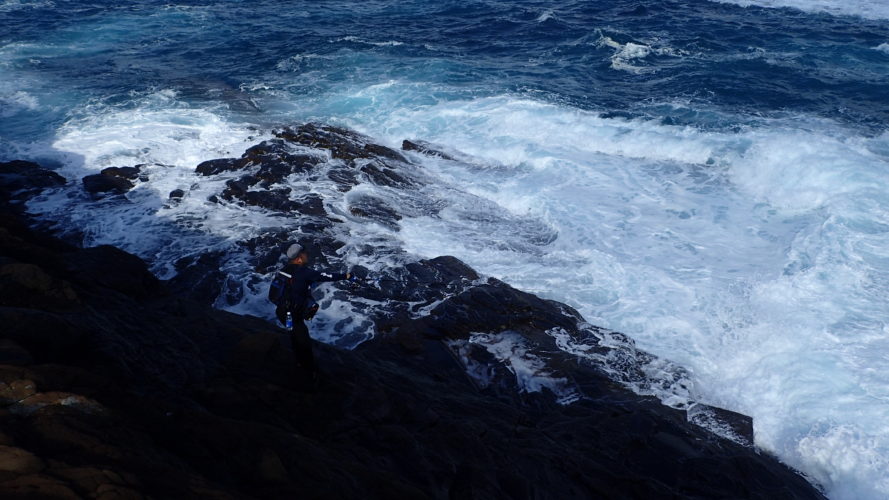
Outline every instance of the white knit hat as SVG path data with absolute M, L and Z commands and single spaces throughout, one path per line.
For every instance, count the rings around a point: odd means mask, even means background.
M 297 257 L 300 253 L 304 251 L 304 247 L 298 243 L 294 243 L 288 247 L 285 253 L 288 259 L 293 259 Z

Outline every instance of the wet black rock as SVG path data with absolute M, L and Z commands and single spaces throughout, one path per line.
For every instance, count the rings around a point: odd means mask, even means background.
M 119 194 L 125 193 L 134 187 L 133 182 L 125 177 L 102 173 L 85 176 L 82 180 L 83 186 L 86 191 L 93 194 L 104 193 L 109 192 Z
M 52 171 L 44 169 L 35 163 L 23 161 L 0 162 L 0 202 L 23 200 L 45 188 L 58 187 L 64 185 L 66 181 L 63 177 Z
M 244 168 L 250 161 L 246 159 L 216 159 L 200 163 L 196 168 L 197 173 L 207 176 L 219 174 L 228 171 L 235 171 Z
M 141 167 L 135 166 L 137 167 L 109 167 L 104 169 L 100 172 L 102 175 L 130 180 L 147 180 L 147 177 L 141 176 Z
M 407 161 L 402 154 L 390 148 L 370 142 L 369 138 L 347 129 L 326 125 L 311 123 L 291 128 L 286 128 L 274 133 L 277 137 L 292 143 L 329 151 L 333 158 L 351 161 L 362 159 L 372 159 L 383 158 L 403 162 Z
M 103 169 L 100 173 L 87 176 L 82 179 L 84 189 L 88 192 L 94 194 L 111 192 L 112 193 L 121 194 L 127 192 L 135 186 L 133 182 L 137 180 L 144 182 L 148 180 L 147 176 L 143 175 L 139 166 L 134 167 L 111 167 Z
M 296 209 L 300 214 L 311 216 L 325 216 L 326 212 L 323 205 L 323 201 L 321 197 L 315 194 L 309 194 L 298 199 L 298 205 Z
M 385 163 L 379 162 L 371 162 L 361 167 L 360 171 L 364 173 L 371 182 L 380 186 L 403 188 L 415 186 L 416 182 L 401 174 L 398 170 Z
M 345 168 L 333 168 L 328 173 L 328 178 L 335 182 L 337 185 L 337 189 L 342 192 L 348 192 L 355 186 L 360 184 L 357 171 Z
M 185 195 L 185 191 L 181 189 L 176 189 L 172 191 L 171 191 L 168 196 L 170 200 L 181 200 Z
M 596 360 L 614 358 L 634 374 L 647 358 L 621 335 L 586 325 L 575 310 L 485 278 L 454 257 L 404 261 L 404 265 L 374 273 L 361 267 L 355 275 L 375 281 L 356 288 L 336 284 L 330 292 L 344 304 L 361 307 L 377 337 L 350 352 L 319 344 L 316 350 L 324 376 L 314 387 L 294 373 L 286 334 L 263 320 L 207 308 L 213 301 L 240 299 L 223 270 L 231 256 L 223 252 L 200 253 L 176 262 L 177 277 L 165 284 L 152 276 L 143 260 L 111 247 L 78 249 L 31 230 L 15 213 L 0 218 L 0 463 L 0 496 L 76 496 L 273 498 L 824 498 L 803 478 L 763 452 L 717 436 L 688 420 L 708 417 L 704 406 L 688 412 L 665 407 L 653 398 L 636 395 L 610 375 L 614 368 Z M 247 203 L 251 192 L 271 192 L 260 204 L 301 203 L 306 213 L 292 229 L 267 231 L 237 244 L 260 273 L 273 268 L 283 246 L 296 232 L 311 243 L 318 267 L 334 266 L 344 244 L 319 195 L 279 191 L 278 183 L 263 188 L 257 173 L 264 165 L 251 159 L 228 187 L 229 202 Z M 332 149 L 361 182 L 382 182 L 360 170 L 371 161 L 407 176 L 392 157 L 380 153 L 358 134 L 331 127 L 304 126 L 279 135 L 281 141 Z M 517 340 L 517 353 L 538 356 L 555 385 L 536 392 L 523 389 L 514 370 L 483 343 L 484 338 Z M 345 215 L 374 224 L 398 220 L 399 208 L 363 195 L 348 199 L 362 213 Z M 569 355 L 557 346 L 557 336 L 599 356 L 586 359 Z M 744 417 L 710 412 L 717 422 L 734 421 L 739 434 L 747 431 Z M 560 404 L 560 387 L 574 394 L 573 404 Z M 253 158 L 296 152 L 253 151 Z M 372 241 L 366 243 L 367 254 L 379 251 Z M 397 183 L 386 188 L 411 190 L 411 186 Z
M 418 141 L 404 140 L 402 144 L 402 149 L 406 151 L 415 151 L 426 155 L 439 157 L 448 160 L 456 160 L 452 156 L 437 149 L 431 144 L 424 141 Z
M 404 168 L 408 163 L 406 158 L 390 148 L 372 143 L 369 138 L 345 129 L 315 124 L 308 124 L 292 128 L 288 128 L 275 132 L 276 139 L 268 140 L 247 149 L 240 159 L 209 160 L 196 167 L 198 174 L 209 176 L 225 173 L 242 173 L 238 177 L 227 180 L 224 189 L 214 201 L 219 199 L 287 214 L 321 217 L 327 216 L 323 198 L 316 194 L 296 195 L 286 181 L 290 175 L 299 175 L 314 181 L 326 172 L 326 177 L 336 183 L 339 191 L 345 192 L 364 181 L 380 186 L 402 189 L 417 187 L 421 184 L 405 172 Z M 370 219 L 394 227 L 401 216 L 382 201 L 372 197 L 364 197 L 350 204 L 349 209 L 353 215 Z M 345 161 L 346 165 L 332 166 L 326 164 L 328 156 Z
M 398 230 L 397 222 L 401 217 L 396 210 L 386 204 L 386 202 L 376 197 L 368 195 L 353 197 L 350 201 L 349 211 L 354 216 L 376 222 Z

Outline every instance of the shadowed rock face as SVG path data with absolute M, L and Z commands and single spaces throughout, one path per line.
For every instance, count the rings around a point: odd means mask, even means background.
M 0 495 L 83 496 L 269 498 L 822 498 L 804 479 L 767 455 L 716 436 L 689 422 L 686 414 L 632 393 L 608 375 L 609 367 L 580 361 L 558 349 L 553 331 L 587 343 L 589 349 L 631 365 L 644 355 L 628 347 L 619 352 L 598 343 L 598 337 L 617 334 L 586 325 L 574 310 L 484 278 L 452 256 L 415 261 L 391 272 L 375 286 L 333 292 L 344 301 L 350 296 L 392 304 L 372 318 L 377 337 L 351 352 L 320 344 L 316 351 L 325 376 L 316 388 L 295 377 L 285 335 L 261 319 L 231 314 L 207 307 L 222 276 L 214 274 L 220 255 L 209 254 L 177 263 L 180 275 L 170 282 L 158 282 L 140 259 L 112 247 L 77 249 L 29 229 L 14 202 L 61 181 L 32 165 L 22 174 L 0 175 L 4 204 L 0 211 Z M 420 182 L 398 167 L 405 158 L 352 132 L 320 125 L 284 130 L 272 145 L 260 145 L 241 167 L 205 168 L 211 175 L 256 176 L 262 169 L 313 175 L 293 145 L 326 149 L 357 182 L 392 182 L 406 190 Z M 483 341 L 516 339 L 538 354 L 545 353 L 551 375 L 563 385 L 537 392 L 523 391 L 515 376 Z M 272 265 L 286 234 L 270 234 L 241 242 L 257 262 Z M 342 243 L 326 231 L 336 223 L 318 211 L 301 215 L 318 221 L 315 252 L 333 255 Z M 249 187 L 274 191 L 283 181 L 267 176 Z M 556 401 L 561 386 L 577 393 L 577 401 L 567 406 Z M 468 366 L 487 370 L 487 384 L 467 375 Z M 394 174 L 381 177 L 362 169 L 369 161 Z

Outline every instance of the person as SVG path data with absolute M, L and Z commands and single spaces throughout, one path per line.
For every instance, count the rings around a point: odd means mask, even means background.
M 305 323 L 306 318 L 310 319 L 317 307 L 311 296 L 311 286 L 316 283 L 352 279 L 351 273 L 336 274 L 322 273 L 308 267 L 309 253 L 300 243 L 293 243 L 286 250 L 285 254 L 288 260 L 287 264 L 278 272 L 278 276 L 286 277 L 286 283 L 280 300 L 277 305 L 276 312 L 277 319 L 286 327 L 287 321 L 287 312 L 291 314 L 292 327 L 290 331 L 293 352 L 297 368 L 308 380 L 317 380 L 318 373 L 312 349 L 312 341 Z

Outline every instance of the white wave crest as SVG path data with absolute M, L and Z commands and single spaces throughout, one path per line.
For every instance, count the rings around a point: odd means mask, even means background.
M 49 0 L 4 0 L 0 5 L 0 12 L 10 12 L 25 9 L 50 8 L 55 7 L 55 3 Z
M 611 67 L 616 70 L 620 70 L 638 74 L 652 72 L 656 71 L 656 68 L 636 65 L 631 62 L 636 61 L 640 61 L 652 55 L 662 56 L 681 57 L 686 52 L 668 47 L 653 47 L 648 45 L 632 42 L 627 42 L 622 44 L 607 36 L 601 35 L 596 45 L 600 47 L 608 47 L 614 49 L 614 53 L 611 57 Z
M 736 4 L 744 7 L 755 6 L 769 8 L 792 8 L 807 12 L 824 13 L 833 15 L 854 16 L 870 19 L 889 19 L 889 3 L 879 0 L 709 0 L 714 2 Z
M 604 118 L 595 113 L 504 96 L 407 109 L 386 107 L 412 90 L 397 84 L 373 91 L 378 115 L 364 110 L 358 127 L 371 134 L 384 133 L 392 145 L 406 137 L 423 138 L 462 152 L 475 159 L 457 163 L 431 158 L 424 161 L 429 171 L 518 214 L 538 216 L 553 227 L 559 239 L 520 251 L 481 243 L 487 236 L 465 224 L 456 238 L 450 221 L 404 219 L 400 235 L 409 251 L 422 255 L 454 254 L 479 270 L 529 291 L 562 301 L 578 308 L 590 322 L 630 335 L 639 347 L 687 368 L 704 401 L 755 417 L 756 443 L 807 473 L 837 498 L 885 498 L 889 453 L 889 428 L 875 422 L 889 421 L 889 312 L 884 306 L 889 287 L 889 173 L 889 134 L 865 138 L 830 121 L 808 116 L 759 120 L 731 131 L 710 131 L 640 119 Z M 823 415 L 830 415 L 829 427 L 856 427 L 845 452 L 818 438 L 802 442 Z M 848 453 L 855 467 L 839 467 L 839 453 Z
M 381 47 L 390 46 L 392 47 L 397 46 L 401 46 L 405 43 L 398 41 L 392 40 L 379 42 L 366 40 L 355 36 L 345 36 L 332 41 L 335 42 L 349 42 Z
M 541 23 L 555 18 L 555 14 L 553 10 L 551 9 L 547 9 L 538 16 L 535 20 L 536 22 Z

